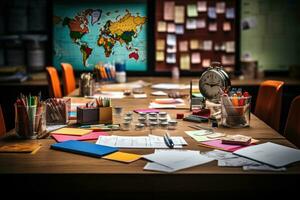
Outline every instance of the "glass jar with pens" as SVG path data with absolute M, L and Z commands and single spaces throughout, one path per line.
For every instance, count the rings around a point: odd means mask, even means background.
M 221 96 L 221 121 L 222 125 L 227 127 L 234 128 L 239 128 L 246 127 L 250 126 L 250 122 L 251 102 L 251 96 L 246 92 L 243 93 L 245 94 L 236 95 L 238 94 L 225 94 Z
M 21 95 L 22 96 L 18 99 L 14 105 L 15 109 L 15 130 L 18 137 L 24 139 L 35 139 L 44 135 L 46 131 L 46 114 L 45 116 L 46 107 L 44 102 L 40 101 L 40 97 L 36 96 L 30 96 L 32 95 L 27 96 Z

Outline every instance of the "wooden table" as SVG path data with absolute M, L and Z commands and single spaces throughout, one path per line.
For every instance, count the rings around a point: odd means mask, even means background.
M 216 161 L 176 172 L 172 174 L 168 174 L 148 171 L 144 171 L 143 168 L 147 161 L 142 159 L 132 163 L 127 164 L 84 156 L 50 149 L 50 145 L 56 142 L 52 139 L 44 139 L 40 140 L 24 141 L 25 142 L 40 142 L 42 145 L 41 149 L 34 155 L 28 154 L 10 154 L 4 153 L 0 154 L 0 167 L 1 181 L 9 184 L 13 184 L 17 183 L 23 185 L 20 189 L 21 191 L 29 188 L 33 188 L 51 193 L 59 191 L 77 192 L 82 191 L 91 194 L 97 193 L 109 197 L 114 196 L 119 197 L 128 192 L 135 192 L 131 195 L 138 196 L 142 193 L 147 195 L 142 197 L 151 199 L 159 196 L 164 198 L 169 197 L 191 197 L 197 193 L 208 196 L 215 195 L 232 194 L 231 192 L 240 193 L 251 191 L 270 192 L 277 191 L 292 190 L 297 187 L 289 185 L 286 181 L 292 181 L 299 180 L 300 170 L 300 164 L 295 164 L 289 167 L 286 172 L 269 172 L 243 171 L 240 167 L 236 168 L 230 167 L 218 167 Z M 232 129 L 220 127 L 216 130 L 228 134 L 241 134 L 251 136 L 261 142 L 271 141 L 276 143 L 294 147 L 291 143 L 252 114 L 250 128 Z M 149 95 L 150 89 L 144 89 L 148 95 L 148 99 L 134 99 L 132 96 L 124 99 L 117 99 L 112 101 L 113 106 L 117 105 L 123 107 L 123 113 L 138 108 L 147 108 L 151 99 L 156 98 Z M 213 149 L 203 147 L 198 145 L 197 142 L 183 132 L 187 130 L 193 130 L 187 126 L 193 122 L 179 121 L 177 130 L 169 131 L 171 135 L 184 137 L 188 144 L 184 149 L 188 149 L 204 151 L 209 151 Z M 115 131 L 111 134 L 132 136 L 141 135 L 149 135 L 149 130 L 139 131 L 132 130 L 130 131 Z M 155 149 L 121 149 L 121 151 L 142 154 L 147 154 L 152 153 Z M 179 111 L 181 113 L 190 114 L 189 110 L 170 110 L 166 110 L 173 119 Z M 0 141 L 0 144 L 5 144 L 17 141 L 5 139 Z M 153 131 L 153 134 L 162 135 L 165 131 L 158 129 Z M 116 123 L 122 119 L 114 117 Z M 76 96 L 77 90 L 71 95 Z M 136 119 L 137 114 L 134 114 Z

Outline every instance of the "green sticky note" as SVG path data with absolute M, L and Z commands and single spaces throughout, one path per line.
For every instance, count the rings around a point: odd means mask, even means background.
M 198 15 L 197 8 L 196 4 L 188 4 L 187 7 L 187 16 L 190 17 L 197 17 Z

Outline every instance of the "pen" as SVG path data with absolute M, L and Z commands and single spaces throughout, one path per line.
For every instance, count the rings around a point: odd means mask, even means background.
M 166 144 L 169 148 L 174 148 L 174 143 L 170 136 L 169 137 L 169 133 L 167 131 L 166 134 L 164 136 L 164 140 Z
M 195 125 L 195 127 L 199 127 L 198 128 L 206 130 L 210 132 L 214 133 L 214 130 L 212 128 L 204 127 L 199 125 Z

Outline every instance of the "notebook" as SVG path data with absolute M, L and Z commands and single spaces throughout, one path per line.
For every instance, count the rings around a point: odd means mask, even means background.
M 110 147 L 101 145 L 93 144 L 94 143 L 85 142 L 70 140 L 71 141 L 67 141 L 59 143 L 58 143 L 51 145 L 51 147 L 52 149 L 64 151 L 74 153 L 81 154 L 94 157 L 101 157 L 108 154 L 118 151 L 118 148 L 114 147 Z
M 92 132 L 92 130 L 83 129 L 77 128 L 62 128 L 51 132 L 51 134 L 57 134 L 72 135 L 84 135 Z
M 58 142 L 62 142 L 70 140 L 76 140 L 80 141 L 87 140 L 94 140 L 98 139 L 99 136 L 106 136 L 109 134 L 105 132 L 91 132 L 91 133 L 81 136 L 66 135 L 56 134 L 52 134 L 51 136 Z
M 235 151 L 234 154 L 248 158 L 277 168 L 285 166 L 295 162 L 300 161 L 300 150 L 288 147 L 270 142 L 269 142 L 261 144 L 252 146 L 242 149 Z

